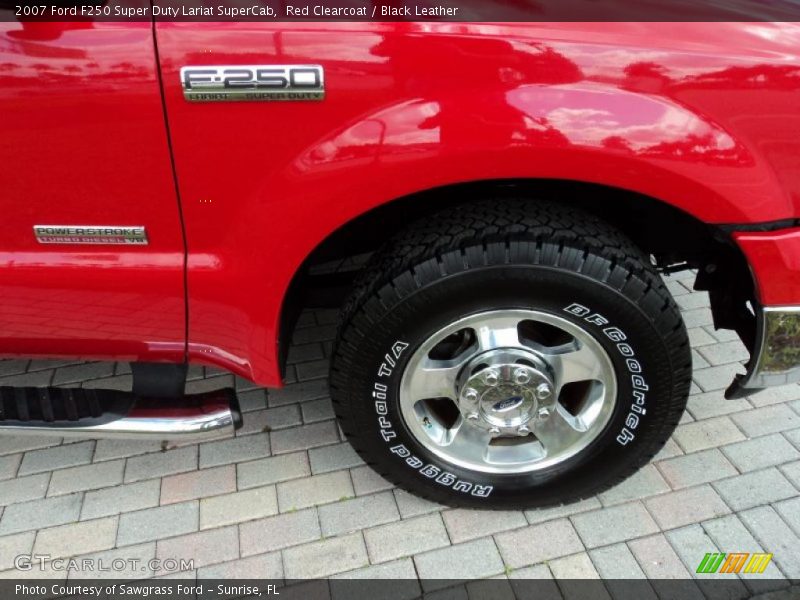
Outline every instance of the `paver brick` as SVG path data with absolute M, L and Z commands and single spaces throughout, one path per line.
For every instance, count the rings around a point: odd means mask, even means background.
M 439 514 L 430 514 L 364 530 L 364 535 L 370 559 L 374 563 L 379 563 L 410 556 L 441 547 L 448 546 L 450 542 L 446 529 Z
M 364 462 L 358 455 L 349 443 L 345 442 L 340 444 L 316 448 L 309 450 L 309 457 L 312 473 L 317 474 L 364 465 Z
M 679 489 L 689 487 L 732 476 L 738 473 L 736 469 L 718 449 L 711 449 L 669 459 L 658 463 L 658 468 L 663 474 L 670 486 L 674 489 Z
M 15 504 L 6 507 L 0 520 L 0 535 L 22 531 L 41 529 L 72 522 L 78 520 L 80 512 L 82 497 L 80 493 L 56 497 L 34 500 L 19 504 Z
M 713 483 L 715 488 L 731 508 L 738 511 L 788 498 L 797 495 L 797 491 L 787 479 L 775 468 L 748 473 Z
M 302 421 L 300 415 L 300 411 L 297 405 L 287 405 L 287 406 L 270 409 L 265 409 L 257 410 L 247 413 L 247 417 L 243 419 L 243 426 L 235 433 L 239 437 L 256 433 L 262 433 L 298 426 Z
M 618 544 L 589 551 L 591 561 L 599 574 L 604 580 L 605 585 L 614 598 L 633 598 L 645 600 L 659 600 L 650 583 L 644 580 L 646 576 L 627 545 L 623 544 Z
M 160 494 L 160 480 L 148 480 L 85 493 L 81 515 L 82 520 L 94 519 L 106 516 L 135 511 L 158 506 Z
M 787 431 L 783 432 L 783 436 L 791 443 L 797 448 L 800 449 L 800 429 L 794 429 Z
M 735 414 L 731 417 L 746 435 L 751 438 L 792 429 L 800 427 L 800 415 L 792 411 L 790 407 L 784 404 L 768 406 Z
M 1 384 L 5 386 L 36 387 L 49 387 L 51 383 L 54 371 L 52 369 L 47 371 L 33 372 L 12 376 L 3 377 Z
M 302 411 L 302 421 L 308 424 L 321 421 L 329 420 L 335 418 L 332 402 L 328 397 L 322 399 L 314 400 L 309 402 L 305 402 L 301 405 Z
M 731 511 L 716 492 L 708 485 L 704 485 L 650 498 L 645 501 L 648 510 L 660 527 L 664 530 L 674 528 L 727 514 Z
M 241 556 L 247 556 L 260 554 L 319 539 L 321 535 L 318 515 L 315 509 L 292 512 L 240 524 L 240 536 Z
M 311 343 L 299 345 L 292 345 L 289 350 L 287 356 L 287 364 L 295 364 L 301 362 L 322 359 L 324 356 L 322 345 L 317 342 L 311 342 Z
M 792 579 L 800 579 L 800 554 L 797 550 L 800 546 L 800 538 L 795 533 L 772 507 L 765 506 L 747 510 L 740 513 L 739 517 L 744 524 L 766 551 L 774 554 L 773 559 L 786 577 Z
M 267 581 L 283 579 L 283 567 L 282 558 L 279 552 L 274 552 L 245 558 L 235 559 L 230 561 L 199 568 L 197 574 L 198 579 L 261 579 Z
M 62 468 L 91 463 L 94 450 L 94 441 L 84 441 L 86 442 L 73 443 L 51 448 L 30 451 L 25 453 L 19 471 L 19 476 L 51 471 Z
M 270 390 L 268 396 L 267 401 L 269 406 L 273 407 L 324 398 L 329 396 L 329 391 L 328 382 L 322 379 L 299 383 L 289 385 L 281 389 Z
M 64 469 L 56 471 L 52 474 L 47 494 L 52 496 L 102 488 L 122 484 L 125 460 L 118 460 Z
M 356 495 L 359 496 L 391 489 L 395 486 L 392 483 L 385 479 L 369 466 L 363 466 L 354 468 L 350 471 L 353 484 Z
M 345 536 L 328 539 L 290 548 L 283 551 L 284 571 L 287 579 L 300 579 L 324 577 L 340 572 L 367 566 L 369 564 L 363 538 L 360 532 Z
M 699 387 L 702 391 L 707 392 L 718 390 L 722 390 L 728 387 L 737 374 L 742 374 L 746 371 L 741 364 L 727 364 L 695 370 L 693 373 L 693 380 Z
M 771 387 L 761 391 L 756 391 L 747 396 L 750 402 L 754 407 L 760 407 L 780 403 L 789 402 L 800 398 L 800 384 L 791 384 L 777 387 Z
M 662 534 L 654 537 L 631 541 L 629 545 L 641 566 L 647 575 L 650 584 L 655 591 L 659 598 L 677 598 L 689 600 L 705 600 L 705 596 L 684 566 L 682 562 Z
M 298 381 L 304 381 L 322 378 L 326 377 L 329 369 L 329 362 L 326 358 L 322 360 L 311 361 L 299 363 L 295 365 Z
M 0 481 L 8 480 L 15 477 L 24 454 L 20 453 L 12 455 L 0 457 Z
M 800 458 L 800 452 L 793 447 L 781 434 L 777 433 L 722 447 L 722 451 L 740 471 L 751 471 L 789 462 Z
M 221 563 L 235 559 L 239 557 L 239 532 L 236 526 L 227 527 L 204 531 L 158 541 L 156 547 L 156 555 L 160 560 L 168 559 L 192 561 L 196 569 L 207 565 Z
M 161 442 L 154 440 L 138 440 L 116 439 L 102 439 L 97 440 L 93 462 L 98 462 L 130 457 L 160 451 L 161 447 Z
M 205 529 L 257 519 L 278 513 L 277 495 L 275 486 L 265 486 L 257 488 L 201 499 L 200 504 L 200 528 Z
M 696 394 L 690 396 L 687 403 L 687 411 L 697 420 L 707 419 L 713 417 L 721 416 L 752 409 L 752 406 L 747 399 L 736 399 L 726 400 L 720 391 Z
M 578 535 L 568 519 L 560 519 L 499 534 L 495 536 L 496 542 L 505 563 L 512 568 L 518 568 L 582 551 L 584 547 Z
M 165 505 L 232 492 L 236 490 L 236 470 L 234 465 L 227 465 L 219 467 L 204 469 L 162 478 L 160 504 Z
M 779 469 L 793 484 L 800 491 L 800 461 L 789 464 L 779 467 Z
M 424 590 L 428 591 L 448 584 L 452 585 L 456 581 L 478 578 L 483 578 L 502 573 L 504 569 L 503 561 L 493 541 L 490 537 L 423 553 L 413 557 Z
M 794 532 L 800 534 L 800 496 L 773 504 L 776 511 L 777 510 L 783 520 L 792 528 Z
M 528 510 L 524 512 L 526 518 L 530 524 L 537 524 L 588 511 L 601 508 L 603 504 L 595 497 L 591 497 L 581 501 L 549 508 Z
M 56 386 L 69 383 L 82 382 L 86 380 L 97 379 L 114 375 L 114 367 L 113 363 L 105 362 L 88 362 L 86 363 L 63 367 L 56 369 L 52 381 L 52 385 Z
M 326 537 L 354 531 L 399 520 L 400 516 L 393 494 L 389 491 L 376 494 L 355 498 L 322 506 L 318 509 L 322 533 Z
M 357 590 L 359 596 L 365 598 L 390 598 L 394 600 L 414 600 L 421 597 L 421 590 L 413 562 L 409 557 L 389 563 L 374 565 L 336 575 L 330 582 L 332 600 L 351 600 Z M 359 580 L 358 588 L 354 587 L 353 580 Z M 342 579 L 347 581 L 336 581 Z
M 308 456 L 304 451 L 291 454 L 281 455 L 243 463 L 237 464 L 237 483 L 239 489 L 243 489 L 271 484 L 307 476 L 311 474 Z
M 198 530 L 198 515 L 199 509 L 197 501 L 158 507 L 129 513 L 125 513 L 120 516 L 117 541 L 118 546 L 130 545 L 180 535 Z
M 698 351 L 710 364 L 714 366 L 745 361 L 749 359 L 749 353 L 747 349 L 741 341 L 737 340 L 736 341 L 724 342 L 710 345 L 699 348 Z
M 279 454 L 329 445 L 339 442 L 338 432 L 335 421 L 331 420 L 323 422 L 306 425 L 290 430 L 274 431 L 272 439 L 272 446 L 273 454 Z
M 651 534 L 658 531 L 658 527 L 641 503 L 635 502 L 571 516 L 571 520 L 586 547 L 593 548 Z
M 681 559 L 690 570 L 694 571 L 702 558 L 707 553 L 725 551 L 718 548 L 700 525 L 694 524 L 685 527 L 667 532 L 666 536 Z M 750 596 L 746 588 L 739 579 L 723 573 L 704 574 L 697 580 L 697 584 L 709 599 L 729 599 L 746 598 Z
M 111 549 L 115 546 L 117 530 L 118 517 L 109 517 L 101 519 L 72 523 L 38 531 L 33 549 L 34 554 L 48 555 L 54 558 L 65 557 Z
M 654 465 L 646 465 L 623 482 L 599 495 L 599 499 L 603 505 L 608 506 L 667 492 L 671 489 Z
M 267 407 L 267 394 L 266 390 L 260 388 L 243 391 L 244 388 L 239 386 L 239 381 L 245 381 L 237 378 L 237 396 L 242 412 L 246 414 L 253 411 L 264 409 Z M 247 381 L 247 386 L 253 386 L 252 382 Z
M 408 518 L 442 510 L 445 506 L 409 493 L 401 489 L 394 489 L 393 492 L 402 518 Z
M 728 416 L 722 416 L 677 426 L 673 436 L 676 441 L 686 453 L 690 453 L 709 448 L 716 447 L 743 440 L 746 438 Z
M 75 558 L 81 559 L 86 558 L 92 559 L 95 565 L 101 562 L 106 566 L 102 569 L 69 570 L 69 579 L 115 579 L 123 581 L 151 578 L 154 574 L 149 563 L 156 555 L 156 542 L 147 543 L 83 555 Z M 124 567 L 121 571 L 108 567 L 115 564 Z
M 0 571 L 14 568 L 14 559 L 21 554 L 29 554 L 32 549 L 36 535 L 36 531 L 28 531 L 16 534 L 0 536 Z
M 124 479 L 125 483 L 165 476 L 195 470 L 197 466 L 198 446 L 188 446 L 181 448 L 160 452 L 152 453 L 127 459 Z
M 763 552 L 763 549 L 738 518 L 734 515 L 727 516 L 704 522 L 702 526 L 706 533 L 710 536 L 716 547 L 724 551 L 729 551 L 755 553 Z M 748 588 L 754 592 L 762 593 L 787 586 L 788 584 L 774 562 L 770 562 L 763 574 L 739 572 L 739 577 L 743 579 Z
M 354 496 L 354 492 L 348 471 L 340 471 L 331 473 L 311 476 L 307 478 L 278 483 L 278 501 L 281 512 L 344 499 Z
M 0 505 L 5 506 L 16 503 L 28 501 L 43 498 L 46 494 L 51 475 L 50 473 L 40 473 L 40 474 L 22 477 L 3 482 L 0 486 Z
M 263 458 L 270 455 L 270 433 L 261 433 L 200 444 L 199 450 L 199 464 L 201 469 L 209 467 Z
M 447 528 L 452 543 L 458 543 L 513 529 L 527 526 L 528 524 L 522 511 L 481 511 L 461 509 L 446 510 L 441 515 Z
M 589 597 L 595 600 L 611 600 L 605 585 L 599 581 L 600 577 L 588 556 L 585 552 L 550 561 L 549 566 L 554 577 L 558 580 L 565 597 L 569 598 L 576 597 Z

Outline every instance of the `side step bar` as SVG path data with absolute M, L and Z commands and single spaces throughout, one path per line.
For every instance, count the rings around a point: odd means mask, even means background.
M 140 398 L 129 392 L 113 390 L 90 389 L 17 387 L 0 387 L 0 432 L 19 435 L 35 434 L 68 437 L 147 439 L 193 441 L 230 434 L 243 423 L 235 391 L 229 388 L 171 399 L 156 399 Z

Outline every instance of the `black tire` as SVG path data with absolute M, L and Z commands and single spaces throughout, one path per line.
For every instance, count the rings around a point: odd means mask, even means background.
M 618 231 L 593 215 L 552 204 L 503 199 L 461 206 L 415 224 L 376 253 L 343 311 L 331 366 L 331 392 L 340 425 L 358 454 L 382 476 L 412 493 L 448 505 L 501 509 L 556 505 L 581 499 L 609 488 L 636 472 L 661 448 L 678 423 L 686 404 L 691 378 L 691 356 L 687 335 L 679 310 L 646 256 Z M 559 315 L 579 325 L 597 340 L 610 356 L 617 379 L 617 397 L 610 420 L 598 437 L 571 460 L 547 469 L 520 474 L 495 475 L 461 468 L 445 461 L 420 444 L 409 431 L 399 410 L 398 389 L 403 369 L 416 346 L 444 325 L 472 313 L 499 308 L 530 308 Z M 613 326 L 625 331 L 628 358 L 621 353 L 618 337 L 603 332 Z M 376 405 L 375 390 L 385 390 L 385 404 Z M 407 350 L 394 345 L 399 339 L 408 344 Z

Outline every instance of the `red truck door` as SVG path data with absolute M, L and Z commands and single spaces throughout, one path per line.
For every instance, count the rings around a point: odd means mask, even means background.
M 185 250 L 169 152 L 151 23 L 35 23 L 1 22 L 0 27 L 0 196 L 2 207 L 0 246 L 0 354 L 55 356 L 63 355 L 139 360 L 182 360 L 185 351 L 186 319 L 183 274 Z

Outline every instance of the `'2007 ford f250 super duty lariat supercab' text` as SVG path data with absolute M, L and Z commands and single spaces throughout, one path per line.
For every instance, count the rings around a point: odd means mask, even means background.
M 661 448 L 682 416 L 693 371 L 686 327 L 659 273 L 695 269 L 697 289 L 709 291 L 715 327 L 736 330 L 752 355 L 725 394 L 732 397 L 800 379 L 800 26 L 786 23 L 101 22 L 0 22 L 0 188 L 3 200 L 0 260 L 0 354 L 6 357 L 99 359 L 132 362 L 132 391 L 3 387 L 0 432 L 201 439 L 241 423 L 234 390 L 184 394 L 187 364 L 211 365 L 268 387 L 281 386 L 295 319 L 302 306 L 342 306 L 331 358 L 330 391 L 342 430 L 365 461 L 391 481 L 426 497 L 448 504 L 495 508 L 557 504 L 603 490 L 635 472 Z

